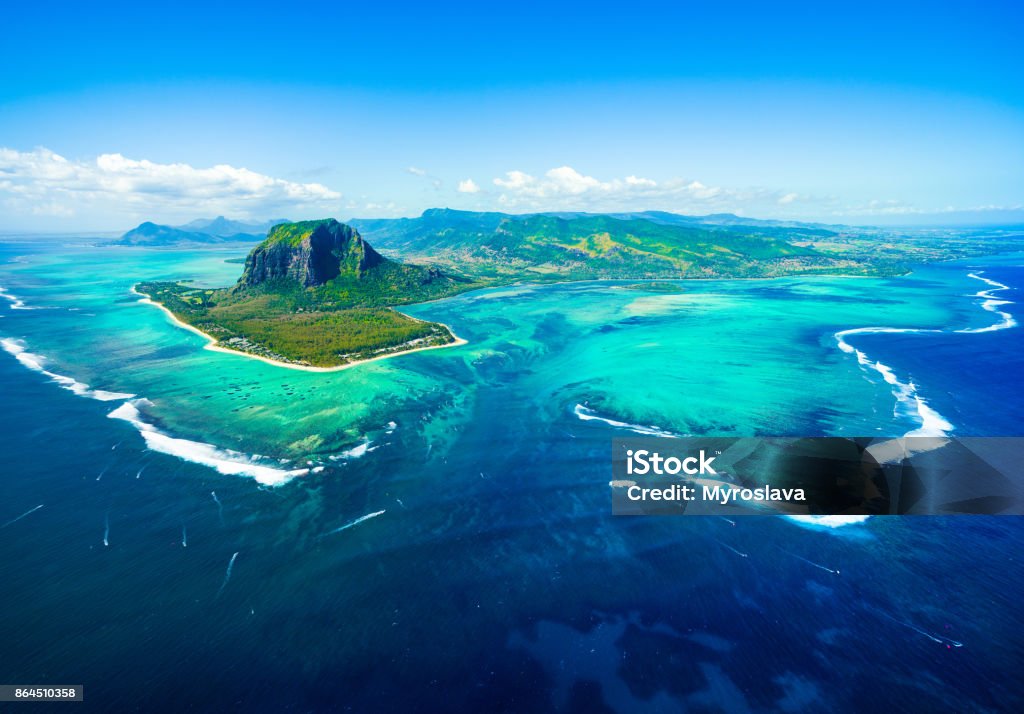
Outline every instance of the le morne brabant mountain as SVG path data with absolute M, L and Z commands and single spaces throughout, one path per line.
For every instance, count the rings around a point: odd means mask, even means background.
M 246 258 L 243 274 L 233 288 L 203 289 L 181 283 L 142 283 L 136 289 L 166 307 L 180 320 L 204 332 L 223 347 L 282 362 L 318 367 L 338 367 L 357 361 L 454 343 L 457 339 L 445 325 L 415 320 L 393 308 L 450 296 L 467 290 L 510 283 L 602 279 L 657 280 L 688 278 L 742 278 L 816 274 L 895 275 L 907 272 L 908 264 L 1000 250 L 1012 236 L 991 236 L 986 240 L 960 232 L 918 236 L 843 227 L 748 219 L 728 214 L 696 217 L 657 212 L 618 214 L 547 214 L 515 215 L 432 209 L 415 219 L 352 219 L 347 226 L 333 219 L 276 224 Z M 239 225 L 222 218 L 172 229 L 192 233 L 211 230 L 234 231 Z M 659 291 L 674 286 L 678 283 L 657 283 Z
M 393 353 L 451 344 L 457 340 L 446 326 L 414 319 L 395 311 L 391 307 L 449 296 L 474 285 L 468 280 L 451 277 L 435 269 L 399 263 L 381 256 L 352 228 L 333 219 L 279 224 L 247 257 L 243 274 L 235 286 L 225 289 L 202 289 L 179 283 L 140 283 L 136 289 L 167 308 L 180 320 L 211 336 L 220 346 L 282 362 L 319 367 L 333 367 Z

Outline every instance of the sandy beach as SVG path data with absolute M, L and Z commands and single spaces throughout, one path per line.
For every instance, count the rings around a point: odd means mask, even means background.
M 139 303 L 153 306 L 161 310 L 173 324 L 203 337 L 208 341 L 204 348 L 208 350 L 257 360 L 274 366 L 309 372 L 337 372 L 368 363 L 422 351 L 456 347 L 469 343 L 465 340 L 459 337 L 447 324 L 441 323 L 450 333 L 456 341 L 443 345 L 437 345 L 418 347 L 355 361 L 332 367 L 319 367 L 283 362 L 220 346 L 214 337 L 179 319 L 165 306 L 140 293 L 133 287 L 131 291 L 140 297 Z M 412 319 L 422 322 L 416 318 L 406 315 Z

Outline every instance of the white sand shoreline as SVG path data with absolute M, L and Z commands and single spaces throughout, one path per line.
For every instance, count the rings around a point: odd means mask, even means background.
M 140 296 L 139 303 L 153 306 L 163 311 L 170 321 L 177 326 L 183 328 L 203 337 L 208 341 L 204 349 L 217 352 L 244 357 L 260 361 L 275 366 L 303 371 L 324 373 L 341 371 L 367 363 L 422 351 L 455 347 L 465 345 L 468 341 L 459 337 L 447 324 L 441 323 L 451 334 L 455 341 L 444 345 L 434 345 L 397 351 L 387 354 L 355 361 L 332 367 L 319 367 L 283 362 L 218 345 L 216 338 L 179 319 L 165 306 L 138 292 L 133 285 L 131 292 Z M 428 322 L 411 316 L 400 313 L 411 319 L 421 322 Z

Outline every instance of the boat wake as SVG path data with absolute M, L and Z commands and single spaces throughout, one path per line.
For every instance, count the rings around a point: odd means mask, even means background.
M 363 522 L 381 515 L 387 511 L 385 510 L 369 513 L 341 526 L 322 534 L 319 538 L 323 538 L 343 531 L 353 527 Z

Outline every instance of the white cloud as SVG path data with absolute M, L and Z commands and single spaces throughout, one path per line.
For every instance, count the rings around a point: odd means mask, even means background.
M 539 178 L 518 170 L 506 172 L 505 176 L 493 179 L 493 183 L 501 190 L 498 200 L 501 205 L 510 209 L 547 210 L 639 210 L 656 208 L 684 212 L 742 211 L 777 203 L 789 203 L 782 192 L 763 188 L 735 189 L 708 186 L 696 180 L 673 179 L 662 181 L 632 175 L 622 178 L 603 180 L 583 174 L 568 165 L 551 169 Z
M 266 216 L 282 211 L 327 210 L 336 206 L 342 195 L 318 183 L 298 183 L 223 164 L 200 169 L 184 163 L 165 164 L 127 158 L 119 154 L 103 154 L 90 161 L 73 161 L 44 148 L 26 152 L 0 147 L 0 195 L 9 209 L 38 213 L 42 206 L 48 215 L 71 215 L 80 211 L 136 214 L 154 217 L 165 215 L 219 213 L 241 216 Z
M 781 205 L 791 204 L 799 198 L 799 194 L 795 193 L 788 193 L 778 199 L 778 203 Z
M 461 193 L 474 194 L 480 192 L 480 187 L 471 179 L 466 179 L 458 182 L 457 191 Z
M 407 173 L 418 176 L 427 176 L 427 170 L 415 166 L 411 166 L 406 169 Z

